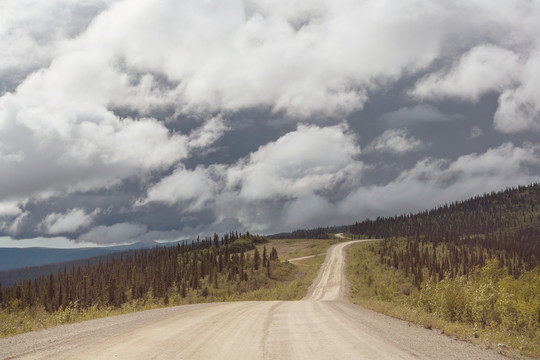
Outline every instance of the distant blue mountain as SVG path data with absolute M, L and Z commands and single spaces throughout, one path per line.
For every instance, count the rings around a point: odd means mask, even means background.
M 128 245 L 108 247 L 85 248 L 63 249 L 35 247 L 29 248 L 0 248 L 0 271 L 4 271 L 9 270 L 58 263 L 69 262 L 75 260 L 88 258 L 135 249 L 146 248 L 150 248 L 158 245 L 165 246 L 176 245 L 178 242 L 161 244 L 156 242 L 144 242 Z
M 32 248 L 0 248 L 0 271 L 36 266 L 69 261 L 97 256 L 98 256 L 117 251 L 115 249 L 99 248 L 58 249 L 34 247 Z
M 61 271 L 65 268 L 70 269 L 73 265 L 76 269 L 77 265 L 83 267 L 88 263 L 93 264 L 99 261 L 105 262 L 117 257 L 129 255 L 134 250 L 159 246 L 173 246 L 183 241 L 167 243 L 144 242 L 128 245 L 109 247 L 67 249 L 45 248 L 38 247 L 28 248 L 0 248 L 0 283 L 4 286 L 9 286 L 22 280 L 32 280 L 40 276 Z

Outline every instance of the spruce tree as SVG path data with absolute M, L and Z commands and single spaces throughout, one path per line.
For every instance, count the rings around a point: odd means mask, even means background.
M 270 255 L 270 260 L 277 260 L 278 258 L 277 250 L 273 247 L 272 248 Z
M 268 262 L 267 257 L 267 255 L 266 246 L 263 246 L 263 254 L 262 259 L 263 267 L 266 267 Z
M 259 249 L 255 249 L 254 258 L 254 269 L 257 270 L 259 269 L 261 258 L 260 259 L 260 254 L 258 250 Z

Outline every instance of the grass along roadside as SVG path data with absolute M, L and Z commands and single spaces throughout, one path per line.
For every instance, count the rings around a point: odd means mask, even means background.
M 524 331 L 516 331 L 490 324 L 469 323 L 460 321 L 450 321 L 446 319 L 445 308 L 449 309 L 453 306 L 461 306 L 467 296 L 466 292 L 470 294 L 484 291 L 482 279 L 466 282 L 463 278 L 459 284 L 454 280 L 441 281 L 436 284 L 424 281 L 421 292 L 414 284 L 411 276 L 406 276 L 402 271 L 381 262 L 376 250 L 380 243 L 365 243 L 351 246 L 347 252 L 347 260 L 346 273 L 351 286 L 349 295 L 350 301 L 366 308 L 421 325 L 429 329 L 437 329 L 445 334 L 458 339 L 475 343 L 488 348 L 493 348 L 508 356 L 516 358 L 524 356 L 531 356 L 540 359 L 540 328 Z M 442 305 L 440 309 L 433 309 L 430 313 L 420 306 L 423 303 L 438 304 Z M 463 304 L 463 306 L 481 310 L 481 301 L 475 304 Z M 523 284 L 523 288 L 529 285 L 534 292 L 534 284 Z M 534 277 L 533 281 L 538 282 L 539 277 Z
M 305 296 L 319 269 L 324 260 L 325 256 L 318 256 L 300 261 L 293 264 L 285 260 L 292 258 L 325 253 L 329 246 L 337 242 L 337 240 L 289 239 L 285 240 L 271 240 L 268 244 L 259 245 L 261 254 L 264 245 L 269 251 L 273 246 L 277 249 L 280 261 L 273 262 L 270 268 L 270 275 L 258 273 L 250 273 L 248 282 L 229 282 L 224 276 L 218 279 L 219 285 L 216 289 L 207 276 L 202 280 L 200 288 L 196 290 L 188 289 L 185 297 L 181 296 L 179 291 L 173 287 L 165 297 L 156 298 L 149 293 L 143 298 L 126 302 L 119 307 L 101 307 L 96 305 L 85 309 L 79 307 L 77 302 L 55 312 L 47 312 L 43 306 L 38 306 L 22 309 L 14 306 L 10 309 L 0 310 L 0 337 L 6 337 L 26 332 L 39 330 L 60 325 L 134 312 L 155 309 L 165 307 L 201 303 L 235 301 L 278 300 L 299 300 Z
M 256 245 L 260 253 L 265 245 L 268 250 L 275 246 L 278 253 L 280 260 L 284 261 L 295 258 L 314 255 L 325 254 L 327 250 L 330 246 L 346 239 L 271 239 L 269 243 Z

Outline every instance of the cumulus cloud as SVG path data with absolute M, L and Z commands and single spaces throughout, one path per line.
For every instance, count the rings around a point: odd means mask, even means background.
M 279 176 L 281 169 L 274 167 L 272 173 L 277 174 L 277 180 L 269 181 L 281 181 L 282 187 L 262 185 L 259 192 L 248 188 L 250 192 L 243 192 L 244 186 L 251 186 L 252 179 L 241 176 L 237 183 L 228 178 L 230 186 L 213 187 L 215 191 L 210 202 L 206 203 L 207 209 L 214 213 L 214 221 L 205 226 L 216 227 L 220 222 L 236 219 L 239 227 L 262 232 L 290 230 L 351 222 L 368 217 L 421 210 L 460 199 L 509 186 L 534 182 L 537 176 L 530 169 L 540 166 L 540 145 L 527 143 L 520 147 L 508 142 L 500 146 L 488 149 L 485 153 L 465 155 L 453 161 L 437 158 L 425 158 L 419 161 L 412 167 L 402 172 L 394 179 L 384 184 L 367 186 L 358 181 L 362 177 L 362 173 L 344 173 L 343 178 L 354 177 L 357 181 L 351 186 L 345 187 L 342 196 L 335 198 L 321 190 L 325 187 L 314 189 L 309 184 L 307 190 L 299 186 L 295 186 L 295 182 L 303 184 L 302 175 L 292 175 L 284 179 Z M 257 156 L 251 155 L 241 164 L 235 164 L 229 170 L 234 174 L 235 167 L 249 168 L 247 160 Z M 193 207 L 188 213 L 197 214 L 200 208 Z M 271 196 L 266 196 L 264 186 L 268 188 Z M 223 174 L 229 174 L 226 168 L 222 168 Z M 178 201 L 184 201 L 187 197 L 178 197 Z M 362 171 L 371 171 L 372 165 Z M 170 177 L 171 185 L 176 175 Z M 182 182 L 178 182 L 175 187 L 181 187 Z M 170 201 L 163 196 L 164 203 Z M 325 148 L 330 152 L 334 149 Z
M 189 136 L 189 147 L 194 148 L 203 148 L 214 143 L 217 140 L 228 130 L 230 129 L 225 123 L 221 116 L 217 116 L 212 118 L 208 121 L 202 126 L 192 131 Z
M 191 201 L 188 210 L 197 210 L 202 208 L 207 202 L 213 198 L 215 191 L 218 186 L 212 178 L 211 170 L 200 166 L 193 170 L 188 170 L 183 166 L 178 168 L 170 175 L 162 179 L 148 190 L 146 198 L 138 203 L 139 206 L 153 202 L 160 202 L 170 205 L 186 201 Z
M 537 44 L 527 47 L 520 44 L 513 44 L 514 49 L 507 49 L 492 45 L 482 45 L 473 48 L 459 58 L 458 62 L 449 69 L 430 74 L 419 80 L 410 95 L 418 99 L 442 100 L 448 98 L 476 102 L 486 93 L 499 93 L 499 105 L 494 117 L 494 127 L 501 132 L 508 133 L 524 132 L 529 130 L 536 131 L 540 130 L 540 102 L 537 95 L 539 91 L 540 73 L 538 66 L 540 59 L 540 50 Z M 540 15 L 540 11 L 535 8 L 534 14 Z M 539 26 L 535 25 L 536 30 L 540 30 Z
M 54 195 L 110 187 L 126 177 L 142 175 L 151 170 L 165 168 L 187 156 L 187 137 L 170 131 L 161 123 L 153 119 L 122 119 L 103 107 L 92 104 L 75 104 L 68 101 L 58 101 L 42 98 L 49 96 L 38 88 L 30 91 L 29 87 L 39 87 L 42 83 L 40 79 L 32 78 L 24 83 L 18 94 L 3 96 L 0 100 L 0 143 L 10 152 L 19 154 L 25 160 L 15 162 L 10 159 L 0 157 L 0 165 L 3 175 L 0 179 L 0 199 L 17 198 L 21 200 L 32 198 L 46 198 Z
M 341 191 L 346 191 L 359 182 L 364 165 L 357 158 L 360 152 L 355 136 L 345 124 L 323 127 L 312 125 L 299 125 L 296 131 L 290 132 L 273 142 L 268 143 L 246 157 L 231 165 L 213 165 L 206 168 L 200 166 L 192 170 L 188 170 L 182 167 L 149 188 L 145 199 L 138 203 L 142 205 L 157 202 L 168 204 L 184 204 L 183 212 L 194 212 L 206 209 L 213 211 L 216 225 L 232 216 L 244 226 L 255 231 L 267 230 L 278 223 L 287 226 L 304 224 L 306 219 L 315 217 L 329 221 L 328 212 L 323 206 L 318 210 L 310 207 L 316 204 L 328 204 Z M 300 207 L 306 207 L 303 215 L 295 214 Z
M 78 237 L 77 241 L 82 242 L 96 243 L 104 245 L 117 244 L 124 244 L 131 243 L 137 240 L 137 237 L 146 233 L 147 231 L 147 226 L 145 225 L 134 223 L 119 223 L 109 226 L 98 226 L 91 229 Z
M 528 60 L 523 70 L 522 82 L 516 88 L 506 89 L 501 95 L 499 99 L 499 106 L 494 117 L 495 128 L 505 133 L 512 133 L 530 130 L 536 131 L 540 131 L 540 101 L 538 95 L 540 92 L 540 69 L 538 65 L 540 62 L 540 49 L 538 49 Z
M 244 199 L 253 200 L 271 199 L 277 197 L 296 197 L 309 194 L 336 186 L 350 175 L 358 175 L 362 168 L 362 163 L 355 159 L 361 153 L 353 134 L 348 132 L 347 126 L 343 124 L 329 127 L 320 127 L 312 125 L 299 125 L 296 131 L 288 133 L 276 141 L 262 146 L 248 157 L 229 169 L 227 173 L 228 189 L 239 189 L 239 196 Z
M 371 194 L 360 182 L 366 170 L 377 165 L 362 163 L 356 137 L 370 131 L 369 112 L 375 110 L 381 125 L 393 128 L 385 131 L 365 149 L 386 156 L 407 153 L 420 157 L 428 146 L 413 132 L 426 123 L 443 122 L 448 129 L 454 120 L 465 119 L 449 106 L 449 99 L 476 103 L 486 94 L 500 94 L 492 124 L 501 133 L 540 131 L 540 62 L 540 4 L 526 0 L 507 1 L 463 0 L 442 3 L 425 0 L 336 0 L 294 1 L 276 0 L 186 1 L 162 0 L 158 6 L 151 0 L 49 0 L 6 0 L 0 3 L 0 150 L 0 202 L 1 230 L 12 235 L 37 226 L 46 234 L 69 232 L 82 241 L 119 242 L 152 236 L 177 236 L 169 227 L 162 232 L 146 231 L 152 224 L 132 224 L 133 214 L 163 204 L 181 213 L 192 229 L 236 225 L 264 229 L 314 225 L 348 219 L 346 209 L 365 210 Z M 483 182 L 492 187 L 527 180 L 523 155 L 538 156 L 534 145 L 519 147 L 487 141 L 487 133 L 482 140 L 494 147 L 482 155 L 462 155 L 461 161 L 480 164 L 471 168 L 438 160 L 423 160 L 386 185 L 377 184 L 372 193 L 383 196 L 386 188 L 402 199 L 388 205 L 399 205 L 417 198 L 423 181 L 432 192 L 470 194 Z M 107 207 L 107 203 L 88 206 L 66 200 L 65 208 L 44 218 L 35 216 L 22 204 L 37 203 L 47 198 L 92 197 L 104 193 L 130 198 L 123 202 L 139 205 L 110 214 L 119 218 L 116 225 L 102 226 L 85 208 Z M 241 133 L 241 120 L 264 123 L 260 128 L 272 130 L 253 138 L 241 153 L 227 154 L 227 165 L 212 157 L 212 146 L 228 132 Z M 506 176 L 492 168 L 493 184 L 475 171 L 482 168 L 479 158 L 488 163 L 498 154 L 498 160 L 510 162 L 517 172 Z M 396 93 L 397 105 L 372 101 L 373 107 L 362 113 L 365 104 L 378 95 Z M 422 167 L 438 174 L 415 175 Z M 440 184 L 453 184 L 454 178 L 463 180 L 463 187 Z M 366 202 L 353 194 L 366 195 Z
M 61 51 L 62 46 L 68 39 L 72 39 L 84 32 L 92 19 L 108 7 L 114 0 L 94 0 L 90 2 L 84 2 L 73 0 L 53 0 L 49 1 L 20 0 L 16 1 L 1 1 L 0 6 L 0 57 L 0 93 L 5 90 L 11 91 L 25 76 L 39 68 L 48 65 Z
M 521 60 L 519 55 L 512 51 L 492 45 L 482 45 L 473 48 L 463 55 L 455 65 L 448 70 L 431 74 L 421 79 L 411 93 L 415 97 L 422 99 L 435 99 L 454 98 L 471 101 L 478 101 L 481 96 L 489 92 L 500 92 L 515 85 L 520 77 L 521 66 Z
M 45 70 L 58 84 L 43 85 L 50 89 L 55 86 L 68 87 L 71 99 L 80 97 L 106 105 L 135 109 L 145 112 L 168 105 L 180 113 L 233 111 L 254 107 L 264 107 L 305 119 L 320 117 L 338 118 L 363 107 L 370 91 L 379 89 L 407 74 L 429 69 L 434 60 L 454 58 L 458 47 L 467 51 L 452 68 L 427 75 L 413 91 L 419 97 L 459 96 L 474 99 L 487 91 L 506 88 L 519 80 L 519 64 L 536 42 L 538 6 L 522 0 L 517 5 L 500 2 L 487 6 L 483 0 L 435 4 L 426 0 L 406 0 L 397 5 L 390 1 L 315 1 L 310 3 L 257 0 L 202 3 L 198 1 L 163 1 L 159 7 L 150 1 L 95 2 L 100 15 L 91 10 L 77 10 L 76 1 L 57 0 L 55 10 L 64 5 L 73 13 L 82 13 L 81 20 L 72 20 L 77 31 L 61 30 L 58 36 L 69 40 L 56 51 L 50 51 L 51 67 Z M 32 13 L 17 26 L 29 33 L 38 33 L 39 23 L 32 23 Z M 7 17 L 17 12 L 14 5 L 6 8 Z M 15 56 L 22 59 L 26 50 Z M 6 28 L 15 29 L 11 23 Z
M 64 213 L 51 213 L 44 218 L 38 226 L 44 233 L 51 235 L 66 233 L 73 233 L 85 228 L 86 228 L 92 224 L 96 215 L 101 211 L 97 209 L 91 213 L 87 213 L 84 209 L 78 208 L 73 208 Z
M 14 216 L 18 215 L 23 212 L 22 211 L 20 207 L 18 202 L 8 201 L 3 201 L 5 202 L 0 202 L 0 219 L 1 217 Z
M 481 154 L 464 155 L 452 162 L 441 159 L 427 158 L 420 161 L 412 168 L 404 171 L 394 180 L 384 185 L 361 187 L 351 192 L 348 197 L 339 204 L 340 212 L 360 214 L 366 216 L 391 215 L 404 212 L 417 211 L 450 202 L 491 191 L 496 191 L 509 186 L 532 183 L 537 180 L 536 176 L 530 173 L 530 169 L 540 165 L 540 144 L 524 144 L 521 148 L 510 143 L 505 143 L 498 147 L 492 148 Z
M 367 90 L 379 88 L 381 81 L 394 80 L 404 72 L 422 68 L 435 59 L 445 36 L 438 30 L 454 10 L 427 3 L 423 0 L 411 0 L 406 4 L 398 6 L 389 2 L 320 1 L 303 4 L 296 2 L 241 1 L 237 0 L 225 3 L 217 1 L 207 4 L 196 1 L 164 1 L 158 8 L 150 1 L 120 2 L 101 14 L 81 37 L 65 48 L 68 56 L 80 54 L 108 59 L 108 63 L 94 65 L 123 75 L 135 72 L 164 74 L 174 86 L 163 92 L 157 86 L 144 86 L 145 91 L 138 91 L 133 87 L 126 87 L 110 100 L 114 103 L 135 107 L 139 104 L 164 99 L 170 103 L 181 104 L 180 112 L 217 111 L 235 111 L 245 108 L 264 106 L 297 117 L 323 116 L 337 118 L 363 106 L 367 98 Z M 111 66 L 118 58 L 122 59 L 120 67 Z M 430 17 L 434 21 L 419 21 Z M 125 98 L 136 99 L 126 103 Z
M 140 204 L 156 201 L 170 204 L 186 200 L 195 200 L 194 206 L 198 209 L 220 189 L 225 192 L 235 193 L 240 199 L 251 201 L 268 200 L 278 198 L 294 198 L 334 188 L 351 176 L 358 176 L 364 165 L 355 159 L 361 152 L 353 134 L 345 124 L 323 127 L 312 125 L 299 125 L 296 131 L 288 133 L 274 142 L 270 142 L 231 166 L 213 165 L 207 168 L 200 166 L 193 170 L 187 170 L 182 166 L 147 190 L 147 198 Z
M 366 148 L 366 152 L 371 152 L 388 153 L 396 155 L 401 155 L 413 151 L 425 149 L 428 145 L 421 141 L 421 140 L 409 135 L 406 129 L 388 129 L 381 135 L 372 141 Z

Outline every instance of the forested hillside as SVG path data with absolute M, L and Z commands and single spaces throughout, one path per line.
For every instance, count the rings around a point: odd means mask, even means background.
M 529 186 L 521 186 L 517 188 L 511 188 L 504 191 L 478 196 L 466 201 L 453 203 L 431 210 L 418 213 L 363 221 L 350 226 L 350 231 L 354 234 L 363 234 L 371 237 L 384 238 L 395 236 L 413 236 L 419 234 L 429 236 L 433 238 L 450 237 L 457 235 L 470 235 L 512 231 L 530 225 L 540 225 L 540 184 L 534 184 Z
M 500 264 L 508 269 L 509 274 L 517 278 L 524 271 L 531 270 L 540 263 L 540 184 L 534 184 L 476 197 L 467 201 L 446 205 L 433 210 L 420 213 L 365 221 L 351 225 L 351 233 L 379 238 L 407 237 L 407 244 L 403 247 L 397 246 L 397 242 L 385 242 L 381 251 L 381 256 L 386 258 L 389 263 L 415 276 L 415 283 L 420 284 L 424 278 L 421 269 L 427 269 L 430 277 L 442 279 L 446 273 L 451 277 L 468 274 L 477 266 L 483 267 L 488 259 L 497 258 Z
M 78 266 L 37 278 L 32 281 L 24 281 L 9 287 L 0 288 L 0 308 L 14 310 L 40 306 L 51 312 L 70 306 L 85 309 L 93 306 L 104 307 L 118 307 L 127 302 L 152 299 L 162 299 L 166 305 L 171 297 L 179 297 L 184 298 L 195 292 L 199 296 L 206 297 L 224 287 L 231 291 L 243 291 L 252 290 L 262 286 L 271 275 L 272 265 L 279 266 L 276 262 L 278 256 L 276 249 L 266 252 L 266 247 L 261 255 L 256 249 L 254 255 L 246 255 L 245 251 L 254 249 L 256 243 L 263 243 L 267 241 L 263 237 L 231 232 L 221 238 L 216 234 L 211 238 L 189 244 L 182 243 L 171 247 L 159 247 L 137 250 L 127 255 L 94 264 L 88 263 L 85 267 Z
M 510 342 L 512 346 L 528 354 L 540 354 L 540 184 L 534 184 L 476 197 L 466 201 L 443 206 L 433 210 L 419 213 L 364 221 L 351 226 L 351 234 L 386 239 L 379 242 L 357 246 L 351 250 L 348 260 L 348 275 L 352 284 L 353 299 L 362 304 L 386 311 L 397 317 L 414 311 L 413 322 L 426 316 L 470 327 L 470 336 L 492 338 L 498 341 Z

